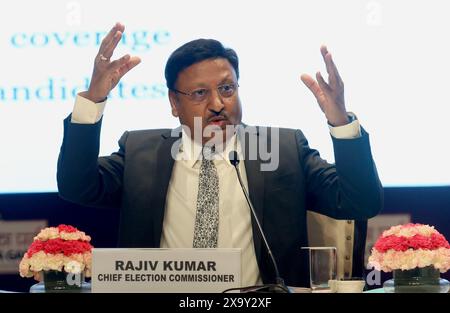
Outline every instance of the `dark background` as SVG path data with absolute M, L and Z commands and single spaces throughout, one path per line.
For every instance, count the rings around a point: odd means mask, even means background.
M 48 221 L 48 226 L 56 226 L 60 224 L 70 224 L 85 232 L 93 238 L 91 243 L 96 247 L 115 247 L 117 239 L 119 215 L 118 210 L 99 209 L 80 206 L 63 200 L 55 193 L 36 193 L 34 194 L 0 194 L 0 216 L 4 221 L 19 220 L 44 219 Z M 439 231 L 448 239 L 450 239 L 450 186 L 444 187 L 431 187 L 385 188 L 385 207 L 381 213 L 385 214 L 394 213 L 410 213 L 413 222 L 433 225 Z M 18 273 L 14 275 L 0 275 L 0 290 L 21 291 L 28 291 L 30 286 L 36 283 L 33 279 L 21 278 Z M 449 272 L 441 276 L 450 280 Z

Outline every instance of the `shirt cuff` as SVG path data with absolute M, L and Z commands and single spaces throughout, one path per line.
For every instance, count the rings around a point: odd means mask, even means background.
M 96 103 L 83 97 L 78 94 L 76 98 L 74 107 L 72 113 L 71 122 L 78 124 L 94 124 L 100 121 L 102 117 L 105 108 L 106 100 L 98 103 Z
M 351 121 L 351 122 L 345 125 L 341 126 L 334 127 L 329 125 L 330 132 L 333 137 L 337 139 L 352 139 L 361 137 L 361 129 L 360 124 L 355 114 L 351 112 L 348 112 L 349 117 Z

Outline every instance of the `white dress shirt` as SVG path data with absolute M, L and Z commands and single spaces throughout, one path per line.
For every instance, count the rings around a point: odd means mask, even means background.
M 235 170 L 228 158 L 230 150 L 236 150 L 242 160 L 242 150 L 238 139 L 235 134 L 227 143 L 224 149 L 216 154 L 214 161 L 219 178 L 219 227 L 218 248 L 241 248 L 241 286 L 247 286 L 261 284 L 261 279 L 255 253 L 251 223 L 251 213 L 239 183 Z M 200 158 L 202 147 L 183 133 L 179 153 L 174 165 L 166 199 L 165 210 L 160 247 L 175 248 L 187 248 L 192 247 L 195 221 L 200 163 Z M 106 102 L 96 103 L 77 95 L 71 121 L 72 123 L 91 124 L 98 122 L 102 117 Z M 348 124 L 338 127 L 330 127 L 330 132 L 334 137 L 343 139 L 360 137 L 360 125 L 357 119 Z M 239 168 L 243 182 L 248 192 L 248 185 L 244 162 L 239 162 Z
M 241 281 L 242 287 L 261 283 L 258 265 L 257 265 L 251 225 L 251 213 L 239 183 L 235 169 L 228 159 L 229 152 L 233 150 L 238 151 L 239 159 L 243 160 L 242 151 L 235 134 L 227 143 L 224 149 L 214 155 L 214 163 L 216 167 L 219 179 L 219 219 L 218 248 L 241 248 Z M 192 247 L 194 232 L 198 188 L 202 146 L 195 142 L 183 132 L 179 155 L 174 165 L 166 199 L 165 211 L 161 241 L 161 247 L 179 248 L 184 247 Z M 248 189 L 244 162 L 240 162 L 238 166 L 246 189 Z

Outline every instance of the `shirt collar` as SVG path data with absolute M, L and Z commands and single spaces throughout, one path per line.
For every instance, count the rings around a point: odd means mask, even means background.
M 194 167 L 196 163 L 202 159 L 202 145 L 191 138 L 186 133 L 182 128 L 182 138 L 180 146 L 179 151 L 182 155 L 182 160 L 185 160 L 190 168 Z M 225 147 L 217 146 L 216 145 L 215 150 L 214 159 L 222 159 L 226 161 L 231 167 L 232 165 L 229 159 L 229 155 L 232 150 L 237 151 L 240 159 L 242 160 L 242 151 L 240 143 L 240 140 L 238 140 L 238 136 L 239 132 L 235 132 L 235 134 L 226 142 Z

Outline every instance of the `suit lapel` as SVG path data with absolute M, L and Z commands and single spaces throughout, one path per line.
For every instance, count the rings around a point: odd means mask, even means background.
M 164 217 L 164 213 L 168 188 L 174 164 L 174 159 L 171 154 L 172 145 L 177 144 L 174 147 L 174 151 L 178 151 L 179 143 L 181 142 L 176 142 L 180 137 L 171 137 L 171 131 L 162 134 L 160 145 L 157 149 L 155 166 L 156 166 L 154 173 L 156 174 L 153 192 L 154 216 L 153 222 L 154 238 L 155 242 L 154 243 L 155 247 L 160 247 L 160 242 Z
M 244 131 L 240 138 L 245 138 L 243 145 L 245 147 L 244 154 L 244 162 L 247 176 L 249 195 L 256 212 L 256 214 L 263 228 L 263 218 L 264 184 L 264 176 L 261 170 L 261 160 L 258 155 L 257 151 L 251 151 L 250 148 L 254 150 L 258 143 L 259 130 L 255 127 L 247 127 L 244 125 Z M 262 239 L 252 213 L 252 227 L 255 252 L 258 263 L 260 263 L 261 253 L 261 247 Z

